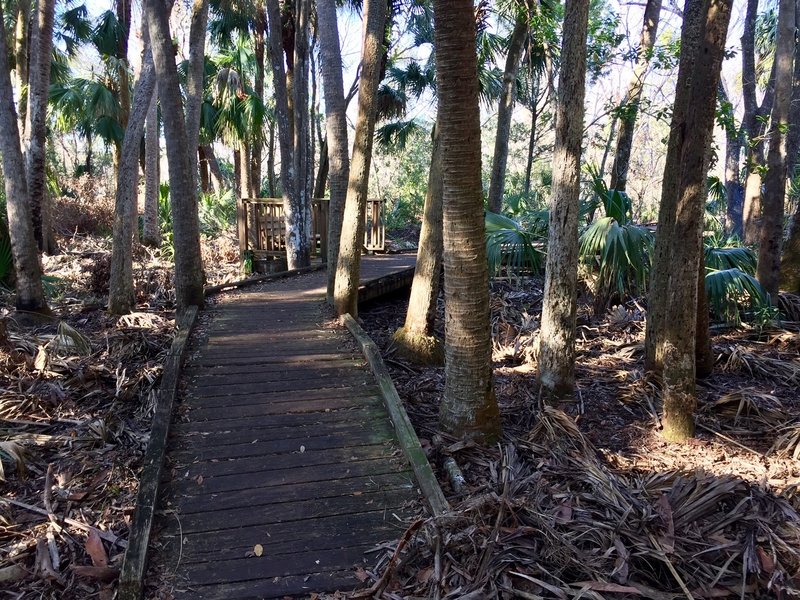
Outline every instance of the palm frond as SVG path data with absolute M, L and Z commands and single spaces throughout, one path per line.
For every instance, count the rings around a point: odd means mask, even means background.
M 541 238 L 534 233 L 524 229 L 514 220 L 506 216 L 486 211 L 485 216 L 487 254 L 490 273 L 494 276 L 498 275 L 504 266 L 509 274 L 514 273 L 518 274 L 525 271 L 540 272 L 544 254 L 539 246 L 543 246 Z
M 738 323 L 740 319 L 739 305 L 746 304 L 755 309 L 769 305 L 769 297 L 755 277 L 737 268 L 730 268 L 721 270 L 713 270 L 708 272 L 705 277 L 705 285 L 709 306 L 717 319 L 730 322 Z
M 747 247 L 724 247 L 704 246 L 704 261 L 706 269 L 712 271 L 717 271 L 731 269 L 738 269 L 750 275 L 754 275 L 756 271 L 757 261 L 755 253 Z

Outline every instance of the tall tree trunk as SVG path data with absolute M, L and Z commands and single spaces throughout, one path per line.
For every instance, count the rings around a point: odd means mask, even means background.
M 356 123 L 352 156 L 350 165 L 348 187 L 343 216 L 334 292 L 334 304 L 338 314 L 350 313 L 353 317 L 357 316 L 358 291 L 360 276 L 360 259 L 364 236 L 364 224 L 376 115 L 376 103 L 383 57 L 385 52 L 384 43 L 387 4 L 385 0 L 365 0 L 361 67 L 360 72 L 358 103 L 358 115 Z
M 136 194 L 139 169 L 138 160 L 145 124 L 155 95 L 156 77 L 150 41 L 147 28 L 143 26 L 142 36 L 145 49 L 132 109 L 130 113 L 123 141 L 118 165 L 111 270 L 108 309 L 112 314 L 128 314 L 135 305 L 135 296 L 132 263 L 132 247 L 136 230 Z
M 315 189 L 315 197 L 323 197 L 325 189 L 323 174 L 330 179 L 330 198 L 328 224 L 328 252 L 327 256 L 328 268 L 327 293 L 328 303 L 333 301 L 337 269 L 339 246 L 349 173 L 349 165 L 346 108 L 343 88 L 342 65 L 335 0 L 317 0 L 317 14 L 319 34 L 321 64 L 325 96 L 326 143 L 322 147 L 318 180 L 324 182 Z
M 200 246 L 197 194 L 193 182 L 188 140 L 184 119 L 183 106 L 168 19 L 168 12 L 162 0 L 145 0 L 145 14 L 150 37 L 164 122 L 164 126 L 169 175 L 175 252 L 175 286 L 178 311 L 182 312 L 191 305 L 202 306 L 204 301 L 203 288 L 203 273 Z
M 292 260 L 293 268 L 310 266 L 311 188 L 309 184 L 313 160 L 308 143 L 309 133 L 309 100 L 308 96 L 309 64 L 308 59 L 311 0 L 297 0 L 295 19 L 295 44 L 294 59 L 293 102 L 294 117 L 293 140 L 294 146 L 292 155 L 296 179 L 297 209 L 291 214 L 286 214 L 287 242 L 287 250 L 290 245 L 289 240 L 293 235 L 297 235 L 296 248 Z
M 796 294 L 800 294 L 800 203 L 798 203 L 792 216 L 789 229 L 789 236 L 784 246 L 781 262 L 780 281 L 780 288 L 788 292 Z
M 254 92 L 261 100 L 266 100 L 264 92 L 267 24 L 266 10 L 262 1 L 256 5 L 254 37 L 254 52 L 256 65 L 254 81 Z M 263 141 L 259 135 L 253 142 L 251 162 L 251 178 L 257 191 L 257 195 L 261 196 L 262 176 Z
M 233 184 L 235 195 L 238 201 L 247 196 L 247 191 L 241 189 L 241 181 L 242 177 L 241 173 L 242 165 L 242 159 L 240 150 L 238 148 L 234 148 L 232 153 L 233 155 Z
M 564 36 L 556 113 L 556 123 L 548 242 L 538 364 L 538 376 L 544 390 L 549 396 L 560 397 L 572 393 L 574 386 L 575 337 L 578 252 L 578 221 L 580 186 L 581 146 L 583 131 L 588 16 L 588 3 L 577 0 L 567 0 L 565 6 L 564 29 L 569 34 Z
M 777 303 L 779 282 L 787 166 L 785 130 L 789 127 L 789 114 L 792 91 L 793 60 L 795 45 L 795 0 L 780 0 L 778 16 L 776 48 L 774 61 L 776 66 L 775 95 L 770 122 L 768 156 L 762 210 L 762 216 L 757 271 L 757 277 L 763 288 L 772 297 L 773 303 Z
M 671 223 L 665 256 L 670 262 L 665 296 L 652 296 L 651 302 L 666 305 L 663 309 L 662 335 L 663 353 L 663 436 L 670 441 L 682 441 L 694 435 L 695 387 L 697 350 L 696 341 L 698 314 L 698 273 L 702 263 L 702 232 L 709 147 L 712 136 L 719 78 L 731 8 L 732 0 L 687 0 L 682 41 L 684 51 L 694 56 L 691 74 L 684 79 L 679 71 L 679 81 L 687 81 L 689 87 L 677 87 L 676 105 L 691 106 L 691 111 L 674 111 L 671 132 L 681 132 L 679 142 L 668 149 L 680 155 L 677 162 L 668 159 L 667 164 L 678 168 L 664 175 L 666 189 L 668 179 L 672 182 L 675 195 L 673 212 L 663 215 Z M 677 96 L 689 96 L 682 102 Z M 658 237 L 664 235 L 659 228 Z M 682 61 L 681 68 L 688 66 Z
M 509 147 L 510 132 L 516 93 L 517 74 L 524 45 L 529 29 L 526 15 L 519 15 L 517 19 L 510 39 L 503 77 L 503 86 L 498 108 L 497 127 L 488 199 L 488 210 L 497 213 L 501 212 Z
M 42 214 L 47 203 L 45 199 L 46 187 L 46 150 L 47 106 L 49 95 L 50 75 L 52 56 L 55 0 L 37 0 L 36 11 L 31 27 L 30 62 L 30 72 L 28 84 L 28 103 L 26 133 L 26 173 L 31 205 L 34 233 L 39 249 L 50 252 L 52 248 L 46 247 L 51 232 L 43 230 L 43 221 L 49 222 L 49 218 Z
M 626 189 L 630 159 L 633 143 L 634 132 L 644 85 L 645 78 L 656 39 L 662 0 L 647 0 L 644 14 L 642 31 L 633 74 L 622 108 L 622 114 L 620 118 L 616 154 L 612 165 L 610 189 L 623 191 Z
M 224 177 L 223 176 L 212 144 L 204 144 L 202 147 L 203 153 L 209 169 L 211 181 L 214 188 L 218 193 L 222 193 L 226 189 L 227 185 Z
M 18 310 L 24 311 L 46 313 L 50 312 L 44 296 L 41 278 L 41 271 L 31 217 L 31 209 L 25 174 L 25 164 L 21 148 L 21 143 L 8 62 L 8 49 L 5 28 L 0 26 L 0 147 L 5 183 L 6 205 L 11 246 L 16 278 L 16 294 L 15 305 Z M 4 23 L 2 6 L 0 3 L 0 23 Z
M 161 239 L 159 216 L 160 170 L 160 155 L 157 89 L 154 89 L 146 120 L 145 145 L 145 190 L 143 236 L 143 244 L 153 247 L 160 247 Z
M 15 70 L 14 84 L 20 109 L 18 129 L 24 135 L 27 105 L 21 101 L 23 88 L 28 84 L 29 50 L 30 19 L 32 10 L 31 0 L 18 0 L 17 5 L 17 15 L 14 44 Z
M 741 237 L 743 230 L 744 189 L 742 185 L 740 171 L 740 162 L 743 139 L 742 133 L 733 121 L 725 125 L 726 140 L 725 161 L 725 185 L 727 200 L 727 223 L 726 229 L 729 234 Z M 719 92 L 719 99 L 722 104 L 730 105 L 729 97 L 723 83 L 720 81 Z
M 252 179 L 252 172 L 249 167 L 251 155 L 251 148 L 249 143 L 245 141 L 240 141 L 239 155 L 240 159 L 239 168 L 239 186 L 243 198 L 252 198 L 256 197 L 253 190 Z
M 500 437 L 499 412 L 494 391 L 491 358 L 491 340 L 489 320 L 488 268 L 486 253 L 481 178 L 481 138 L 477 72 L 476 29 L 472 0 L 434 0 L 436 64 L 439 99 L 438 109 L 442 156 L 445 290 L 445 387 L 439 414 L 439 424 L 444 431 L 458 437 L 490 442 Z
M 118 97 L 120 105 L 120 115 L 119 122 L 124 130 L 127 126 L 130 110 L 130 84 L 128 72 L 129 67 L 128 56 L 129 36 L 131 21 L 131 0 L 115 0 L 117 21 L 118 20 L 121 32 L 117 42 L 117 46 L 115 56 L 117 60 L 118 72 Z
M 298 180 L 293 157 L 293 132 L 292 119 L 289 108 L 289 96 L 286 71 L 284 67 L 283 30 L 278 0 L 266 0 L 270 46 L 270 58 L 272 70 L 281 163 L 281 180 L 286 229 L 287 262 L 289 270 L 301 266 L 300 259 L 303 253 L 301 245 L 305 238 L 298 229 L 302 208 L 299 203 Z
M 199 173 L 200 191 L 203 194 L 208 194 L 212 193 L 213 189 L 211 182 L 208 164 L 202 145 L 197 148 Z
M 780 268 L 780 289 L 800 295 L 800 200 L 796 205 L 789 224 L 789 233 L 782 252 Z M 796 168 L 798 161 L 798 151 L 800 151 L 800 59 L 796 55 L 794 63 L 793 88 L 789 121 L 790 129 L 787 135 L 787 156 L 789 164 L 788 175 L 789 179 L 796 177 Z M 795 9 L 796 26 L 800 26 L 800 0 L 798 0 Z
M 533 101 L 530 107 L 531 116 L 530 133 L 528 144 L 526 168 L 525 175 L 524 192 L 526 196 L 530 193 L 531 187 L 531 177 L 536 144 L 538 109 L 538 103 L 536 94 L 534 94 Z M 536 86 L 538 90 L 538 79 Z
M 198 187 L 198 151 L 201 121 L 201 114 L 204 90 L 205 50 L 206 33 L 208 18 L 208 0 L 194 0 L 192 7 L 189 41 L 189 55 L 186 88 L 186 133 L 188 141 L 188 155 L 194 188 Z
M 443 236 L 442 224 L 443 216 L 442 193 L 442 153 L 439 127 L 435 125 L 432 134 L 433 143 L 427 193 L 425 199 L 416 265 L 404 326 L 396 331 L 393 338 L 401 353 L 407 358 L 417 363 L 439 365 L 444 362 L 444 353 L 441 341 L 433 335 L 442 272 Z
M 326 189 L 328 183 L 329 167 L 328 149 L 327 139 L 325 139 L 320 146 L 320 160 L 314 185 L 313 198 L 324 198 Z
M 268 196 L 274 198 L 277 193 L 276 189 L 275 162 L 275 123 L 273 120 L 269 120 L 267 125 L 268 129 L 267 163 Z

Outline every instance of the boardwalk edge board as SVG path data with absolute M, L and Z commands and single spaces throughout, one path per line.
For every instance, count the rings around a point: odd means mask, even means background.
M 425 498 L 432 515 L 438 517 L 449 512 L 450 508 L 437 479 L 421 446 L 417 435 L 410 421 L 397 391 L 377 346 L 350 314 L 345 314 L 342 318 L 343 323 L 356 340 L 369 364 L 381 390 L 382 395 L 404 455 L 411 465 L 420 488 Z
M 123 600 L 140 600 L 143 592 L 143 580 L 146 567 L 147 553 L 157 502 L 159 487 L 174 404 L 176 397 L 181 364 L 186 351 L 187 342 L 198 313 L 198 306 L 189 306 L 184 314 L 163 366 L 163 374 L 152 422 L 150 437 L 145 454 L 139 482 L 135 513 L 129 536 L 129 545 L 124 557 L 120 578 L 118 599 Z
M 204 287 L 204 295 L 207 297 L 225 291 L 229 291 L 250 286 L 261 283 L 265 283 L 278 280 L 297 275 L 307 274 L 327 268 L 327 263 L 324 263 L 316 265 L 269 274 L 261 275 L 237 281 Z
M 368 302 L 397 291 L 410 287 L 412 283 L 416 267 L 409 267 L 391 274 L 367 281 L 360 285 L 358 296 L 358 302 L 363 303 Z

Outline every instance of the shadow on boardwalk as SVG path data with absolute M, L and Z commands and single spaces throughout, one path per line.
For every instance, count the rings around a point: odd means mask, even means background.
M 345 329 L 324 325 L 331 315 L 323 303 L 325 272 L 317 272 L 226 295 L 209 311 L 193 337 L 193 349 L 186 362 L 178 412 L 171 432 L 158 532 L 152 550 L 150 584 L 178 598 L 222 599 L 275 598 L 357 587 L 354 566 L 370 564 L 370 548 L 403 532 L 403 520 L 421 508 L 412 472 L 399 449 L 375 379 Z M 413 255 L 364 258 L 361 282 L 413 266 Z M 148 597 L 159 597 L 152 586 Z

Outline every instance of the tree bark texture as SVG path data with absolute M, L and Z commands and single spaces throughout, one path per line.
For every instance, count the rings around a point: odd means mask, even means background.
M 17 100 L 21 100 L 22 90 L 28 83 L 29 49 L 28 45 L 30 29 L 30 19 L 32 7 L 30 0 L 19 0 L 17 3 L 17 18 L 16 22 L 14 43 L 15 71 L 14 84 L 17 96 Z M 24 134 L 25 130 L 25 116 L 27 111 L 24 103 L 20 102 L 20 113 L 17 118 L 19 122 L 18 127 L 19 131 Z
M 254 40 L 255 69 L 254 86 L 254 93 L 266 103 L 264 81 L 265 83 L 267 21 L 266 10 L 263 2 L 259 2 L 256 6 Z M 251 178 L 257 191 L 257 195 L 261 194 L 263 143 L 261 136 L 257 136 L 253 142 L 251 162 Z
M 555 140 L 553 155 L 553 177 L 551 197 L 548 241 L 538 363 L 538 377 L 545 392 L 552 397 L 560 397 L 572 393 L 574 386 L 574 376 L 578 249 L 578 219 L 580 192 L 581 146 L 583 130 L 587 41 L 588 3 L 577 0 L 567 0 L 565 5 L 564 34 L 556 113 Z
M 486 254 L 481 177 L 481 137 L 477 74 L 476 29 L 472 0 L 434 0 L 436 64 L 439 98 L 438 110 L 442 153 L 445 294 L 445 387 L 439 415 L 440 428 L 457 437 L 489 442 L 498 438 L 500 433 L 499 413 L 493 385 L 488 284 L 488 266 Z
M 7 216 L 16 280 L 16 292 L 15 305 L 18 310 L 24 311 L 46 313 L 50 312 L 44 296 L 36 241 L 33 230 L 30 201 L 25 174 L 25 164 L 21 148 L 21 141 L 8 60 L 8 49 L 5 28 L 0 26 L 0 152 L 2 158 L 5 186 Z M 0 23 L 4 23 L 2 6 L 0 4 Z
M 350 313 L 353 317 L 357 316 L 358 291 L 360 276 L 360 260 L 364 236 L 364 224 L 376 115 L 376 101 L 381 72 L 381 65 L 385 51 L 384 43 L 387 6 L 386 0 L 365 0 L 362 54 L 359 85 L 358 110 L 349 175 L 347 195 L 344 209 L 336 271 L 336 279 L 334 289 L 334 304 L 338 314 Z
M 115 0 L 117 21 L 119 22 L 121 36 L 119 36 L 115 56 L 118 62 L 118 95 L 120 106 L 120 115 L 119 122 L 124 130 L 127 126 L 131 103 L 130 92 L 129 67 L 128 56 L 129 36 L 131 21 L 131 0 Z
M 208 165 L 212 185 L 217 193 L 222 193 L 227 188 L 227 184 L 221 170 L 212 144 L 206 144 L 202 146 L 204 157 Z
M 320 54 L 325 100 L 326 141 L 322 148 L 318 179 L 324 182 L 314 191 L 322 198 L 325 189 L 323 172 L 330 181 L 330 198 L 328 224 L 328 266 L 327 297 L 329 302 L 333 302 L 338 259 L 339 246 L 349 173 L 349 164 L 346 109 L 343 87 L 341 54 L 335 0 L 317 0 L 316 6 L 319 32 Z
M 442 151 L 439 128 L 435 125 L 432 134 L 433 143 L 427 193 L 425 199 L 415 271 L 404 326 L 395 332 L 394 340 L 403 356 L 417 363 L 439 365 L 444 359 L 442 344 L 434 335 L 435 320 L 442 273 L 443 249 Z
M 725 169 L 724 173 L 727 202 L 727 207 L 726 211 L 727 219 L 726 229 L 728 234 L 742 237 L 743 229 L 744 189 L 741 181 L 740 166 L 741 153 L 743 144 L 743 138 L 742 133 L 735 123 L 730 123 L 725 127 L 726 137 L 725 160 Z M 729 97 L 722 82 L 720 82 L 719 91 L 719 100 L 730 105 Z
M 310 152 L 309 140 L 310 120 L 308 91 L 309 75 L 309 39 L 311 0 L 297 0 L 295 17 L 296 29 L 295 33 L 293 103 L 294 116 L 293 141 L 294 148 L 292 156 L 296 178 L 296 210 L 286 215 L 287 247 L 296 246 L 291 268 L 301 268 L 310 265 L 311 203 L 311 195 L 310 174 L 313 169 L 313 157 Z M 292 235 L 298 236 L 293 245 L 289 240 Z
M 26 173 L 31 205 L 34 232 L 38 246 L 41 250 L 51 252 L 47 246 L 50 232 L 43 229 L 43 221 L 49 221 L 48 217 L 42 213 L 47 204 L 45 197 L 46 191 L 46 175 L 45 171 L 47 114 L 52 56 L 55 0 L 38 0 L 31 27 L 30 54 L 30 67 L 28 85 L 28 107 L 26 115 Z
M 168 21 L 168 12 L 162 0 L 145 0 L 145 12 L 150 38 L 163 116 L 170 186 L 175 254 L 175 283 L 177 307 L 180 313 L 192 305 L 202 306 L 204 301 L 203 286 L 203 273 L 200 246 L 197 194 L 193 184 L 187 134 L 173 46 Z
M 135 298 L 132 263 L 132 248 L 136 227 L 136 197 L 139 168 L 138 161 L 142 137 L 156 86 L 156 75 L 147 27 L 143 27 L 143 41 L 145 49 L 133 104 L 123 140 L 117 174 L 117 186 L 115 198 L 115 211 L 108 309 L 112 314 L 127 314 L 135 307 Z
M 681 146 L 673 148 L 680 156 L 677 170 L 664 176 L 677 179 L 675 211 L 665 216 L 672 224 L 669 238 L 666 243 L 670 265 L 665 296 L 653 296 L 651 302 L 665 304 L 662 334 L 663 352 L 663 436 L 670 441 L 682 441 L 694 435 L 695 389 L 696 378 L 699 270 L 702 265 L 702 235 L 709 148 L 713 131 L 717 92 L 732 0 L 687 0 L 687 4 L 698 4 L 697 18 L 686 10 L 684 31 L 699 33 L 697 40 L 682 38 L 682 47 L 696 56 L 687 86 L 678 89 L 678 94 L 688 94 L 690 110 L 678 114 L 679 122 L 673 114 L 672 130 L 681 129 L 685 132 Z M 686 22 L 693 18 L 699 21 L 696 27 Z
M 626 188 L 635 127 L 644 86 L 645 78 L 656 39 L 662 1 L 658 0 L 647 0 L 645 8 L 642 31 L 633 74 L 623 105 L 622 115 L 619 121 L 619 131 L 615 156 L 611 171 L 610 189 L 624 191 Z
M 192 7 L 189 40 L 189 54 L 186 87 L 186 106 L 185 110 L 186 132 L 188 140 L 188 152 L 194 188 L 198 187 L 198 157 L 197 150 L 199 143 L 201 120 L 201 113 L 204 91 L 205 47 L 209 7 L 208 0 L 194 0 Z
M 499 104 L 497 120 L 497 128 L 488 197 L 488 210 L 497 213 L 501 212 L 509 147 L 510 132 L 516 93 L 517 75 L 524 45 L 529 29 L 526 15 L 517 18 L 509 43 L 503 77 L 503 85 Z
M 145 189 L 143 235 L 143 244 L 153 247 L 160 247 L 161 239 L 159 216 L 160 170 L 160 150 L 157 89 L 154 89 L 146 119 L 145 142 Z
M 787 167 L 786 142 L 787 137 L 785 133 L 789 126 L 789 115 L 792 92 L 793 60 L 795 45 L 795 0 L 780 0 L 778 15 L 776 48 L 774 61 L 776 66 L 775 93 L 770 122 L 767 167 L 762 204 L 762 213 L 757 270 L 757 278 L 767 293 L 771 296 L 773 303 L 777 303 L 779 282 Z

